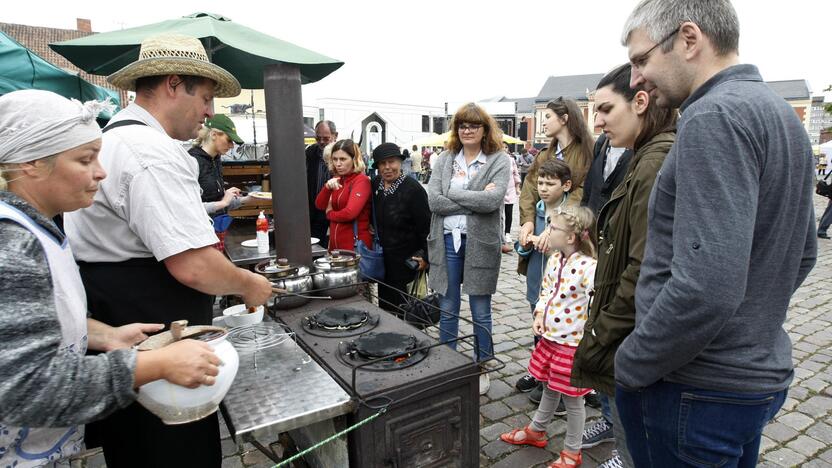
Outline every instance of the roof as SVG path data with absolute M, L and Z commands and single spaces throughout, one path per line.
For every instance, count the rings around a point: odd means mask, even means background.
M 568 76 L 550 76 L 544 84 L 536 99 L 537 102 L 550 100 L 561 96 L 577 100 L 587 100 L 587 91 L 594 91 L 598 83 L 605 74 L 597 74 L 572 75 Z
M 803 79 L 798 80 L 768 81 L 766 83 L 773 91 L 786 100 L 806 100 L 810 99 L 810 95 L 808 83 Z
M 106 81 L 106 76 L 92 75 L 82 71 L 62 56 L 53 51 L 47 44 L 88 36 L 95 33 L 76 30 L 52 28 L 0 22 L 0 30 L 45 60 L 56 66 L 72 73 L 78 73 L 81 78 L 97 85 L 113 90 L 116 89 Z M 122 99 L 122 106 L 127 104 L 127 92 L 117 90 Z
M 504 97 L 499 101 L 504 102 L 516 102 L 516 112 L 519 114 L 529 114 L 534 113 L 534 104 L 537 98 L 536 97 L 516 98 L 512 98 Z

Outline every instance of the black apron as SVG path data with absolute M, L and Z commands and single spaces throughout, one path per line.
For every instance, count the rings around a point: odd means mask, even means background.
M 89 310 L 92 318 L 115 327 L 137 322 L 170 324 L 171 321 L 185 319 L 192 325 L 208 325 L 212 321 L 213 297 L 190 288 L 178 282 L 168 271 L 164 264 L 151 257 L 131 259 L 123 262 L 99 263 L 79 262 L 80 273 L 86 292 Z M 177 425 L 167 425 L 136 402 L 126 408 L 115 412 L 106 418 L 86 426 L 86 441 L 88 447 L 102 446 L 106 462 L 109 468 L 136 467 L 182 467 L 186 466 L 217 467 L 221 465 L 221 453 L 219 423 L 217 413 L 192 423 Z M 111 126 L 137 124 L 132 121 L 123 121 Z

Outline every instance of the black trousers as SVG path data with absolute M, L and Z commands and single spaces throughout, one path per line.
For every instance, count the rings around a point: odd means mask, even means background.
M 135 322 L 162 323 L 168 325 L 171 321 L 185 319 L 192 325 L 211 324 L 213 297 L 182 285 L 168 272 L 164 264 L 151 258 L 116 263 L 79 263 L 81 276 L 87 293 L 88 306 L 93 318 L 113 326 L 119 326 Z M 106 418 L 86 426 L 86 442 L 88 447 L 102 446 L 108 468 L 181 467 L 191 466 L 208 467 L 220 467 L 222 458 L 218 417 L 216 413 L 199 421 L 178 425 L 167 425 L 136 402 L 127 408 L 117 411 Z
M 509 235 L 511 228 L 512 224 L 513 210 L 513 204 L 504 204 L 505 214 L 505 233 Z

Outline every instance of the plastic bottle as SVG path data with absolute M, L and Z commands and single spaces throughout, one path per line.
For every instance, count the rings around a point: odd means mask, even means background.
M 268 222 L 262 210 L 256 220 L 256 237 L 258 253 L 269 253 Z

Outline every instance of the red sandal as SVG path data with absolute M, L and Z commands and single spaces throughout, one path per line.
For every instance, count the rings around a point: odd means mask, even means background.
M 529 445 L 541 448 L 545 448 L 547 446 L 548 442 L 546 431 L 534 431 L 528 426 L 521 429 L 515 429 L 508 433 L 505 433 L 500 436 L 500 439 L 507 443 L 515 445 Z M 521 439 L 518 439 L 518 435 L 522 434 Z
M 582 455 L 580 452 L 576 454 L 570 453 L 564 450 L 560 452 L 560 458 L 554 462 L 550 464 L 547 468 L 572 468 L 579 467 L 582 463 Z M 570 460 L 573 464 L 568 463 L 564 460 Z

